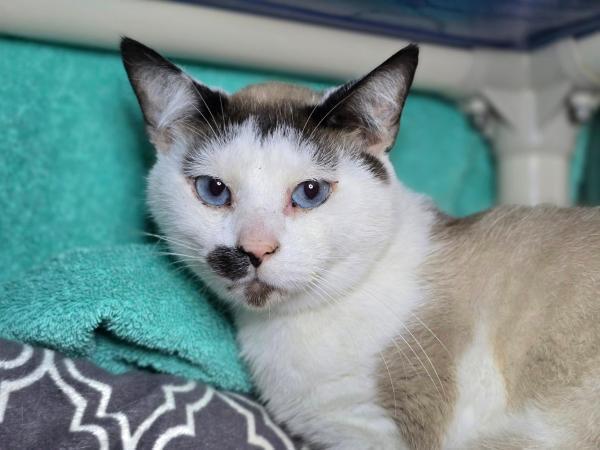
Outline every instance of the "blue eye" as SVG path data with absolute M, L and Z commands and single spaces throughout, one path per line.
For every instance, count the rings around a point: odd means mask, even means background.
M 331 188 L 330 184 L 322 180 L 308 180 L 299 184 L 294 190 L 291 196 L 293 206 L 297 206 L 305 209 L 314 208 L 320 205 L 326 201 L 329 195 Z
M 231 194 L 229 189 L 220 179 L 207 176 L 200 176 L 195 179 L 195 188 L 197 193 L 201 200 L 210 205 L 217 206 L 223 206 L 229 204 L 231 199 Z

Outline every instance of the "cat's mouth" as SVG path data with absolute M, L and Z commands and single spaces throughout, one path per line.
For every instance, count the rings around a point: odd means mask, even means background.
M 244 290 L 245 297 L 248 304 L 253 307 L 257 308 L 261 308 L 267 303 L 268 297 L 278 289 L 262 281 L 257 278 L 253 278 L 246 286 Z

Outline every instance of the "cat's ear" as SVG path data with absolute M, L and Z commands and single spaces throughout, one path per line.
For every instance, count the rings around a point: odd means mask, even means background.
M 366 150 L 372 154 L 379 155 L 391 149 L 396 137 L 399 127 L 400 116 L 417 67 L 419 51 L 417 45 L 411 44 L 392 56 L 361 79 L 350 82 L 338 88 L 328 95 L 314 113 L 318 120 L 322 120 L 325 125 L 351 132 L 357 139 L 361 139 Z
M 227 100 L 227 96 L 222 92 L 212 90 L 194 80 L 175 65 L 150 48 L 132 39 L 124 37 L 121 42 L 121 53 L 124 66 L 143 113 L 150 139 L 157 149 L 161 151 L 166 151 L 178 133 L 185 135 L 186 131 L 185 126 L 186 122 L 198 115 L 199 122 L 211 127 L 210 120 L 215 121 L 211 111 L 220 111 L 222 106 Z

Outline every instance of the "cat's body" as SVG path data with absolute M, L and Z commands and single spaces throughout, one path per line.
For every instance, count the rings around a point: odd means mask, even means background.
M 600 209 L 562 209 L 543 205 L 535 208 L 501 207 L 479 215 L 457 220 L 440 217 L 432 228 L 431 242 L 435 249 L 421 268 L 419 276 L 427 290 L 427 303 L 414 311 L 415 315 L 400 338 L 385 351 L 388 368 L 379 365 L 379 386 L 388 411 L 394 411 L 393 396 L 414 400 L 398 402 L 405 415 L 398 414 L 396 420 L 413 448 L 501 449 L 512 448 L 560 449 L 575 448 L 598 448 L 600 444 L 600 281 Z M 438 387 L 422 378 L 423 366 L 427 367 Z M 389 368 L 394 387 L 385 373 Z
M 409 47 L 360 80 L 324 94 L 281 84 L 255 86 L 232 95 L 213 90 L 192 80 L 154 52 L 130 40 L 123 41 L 124 62 L 139 100 L 159 157 L 149 177 L 149 205 L 171 247 L 203 281 L 232 306 L 238 327 L 240 346 L 261 395 L 273 417 L 316 448 L 358 449 L 523 448 L 599 448 L 600 444 L 600 213 L 597 209 L 502 208 L 460 220 L 443 216 L 424 198 L 407 190 L 395 177 L 385 152 L 394 141 L 402 106 L 416 66 L 416 48 Z
M 600 324 L 600 210 L 578 209 L 502 207 L 475 217 L 454 220 L 435 213 L 416 198 L 422 220 L 414 230 L 401 229 L 379 262 L 378 270 L 366 277 L 350 294 L 332 298 L 322 310 L 284 316 L 264 311 L 239 313 L 240 343 L 273 414 L 283 423 L 293 423 L 298 432 L 332 448 L 507 449 L 539 449 L 598 448 L 600 444 Z

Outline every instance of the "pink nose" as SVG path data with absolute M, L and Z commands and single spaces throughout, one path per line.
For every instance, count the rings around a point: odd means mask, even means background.
M 244 240 L 239 242 L 239 249 L 249 257 L 251 264 L 255 267 L 259 267 L 265 258 L 276 252 L 279 247 L 279 243 L 274 240 L 252 239 Z

